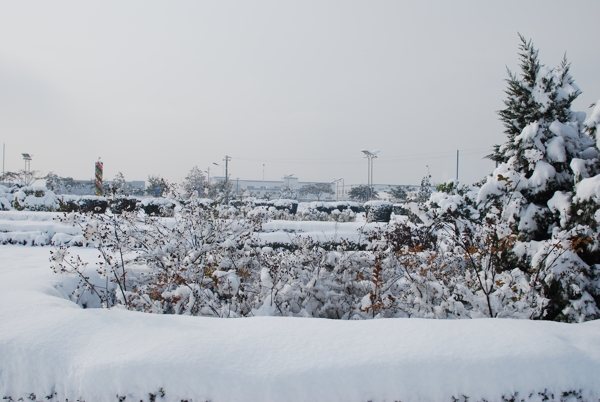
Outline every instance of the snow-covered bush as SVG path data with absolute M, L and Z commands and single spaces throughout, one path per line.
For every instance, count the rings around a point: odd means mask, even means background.
M 313 208 L 312 204 L 307 208 L 301 209 L 291 220 L 308 221 L 323 221 L 346 222 L 354 222 L 357 214 L 351 209 L 347 208 L 333 208 L 325 210 L 318 208 Z
M 40 211 L 45 211 L 50 212 L 59 210 L 59 200 L 53 192 L 42 186 L 29 186 L 27 187 L 22 187 L 13 195 L 12 206 L 15 210 Z
M 141 201 L 141 199 L 134 197 L 129 196 L 125 197 L 126 196 L 121 196 L 110 200 L 109 205 L 112 213 L 119 214 L 125 211 L 130 212 L 137 210 L 138 205 Z
M 59 207 L 58 212 L 72 212 L 79 211 L 80 207 L 78 203 L 79 196 L 73 195 L 59 195 L 58 198 L 59 203 Z
M 100 276 L 107 279 L 107 284 L 102 287 L 91 283 L 85 273 L 85 266 L 77 257 L 69 256 L 68 248 L 62 247 L 52 254 L 55 271 L 75 273 L 82 281 L 73 294 L 78 298 L 86 291 L 92 292 L 104 306 L 122 305 L 130 309 L 158 313 L 227 316 L 248 315 L 251 309 L 246 300 L 254 294 L 252 288 L 247 289 L 246 281 L 253 269 L 255 250 L 247 245 L 256 222 L 239 215 L 239 211 L 228 207 L 210 207 L 198 202 L 191 202 L 182 206 L 174 218 L 166 219 L 139 213 L 123 211 L 121 215 L 69 214 L 62 219 L 82 227 L 86 244 L 96 246 L 104 260 L 96 267 Z
M 142 200 L 140 207 L 148 216 L 162 216 L 164 217 L 173 216 L 173 212 L 175 207 L 175 203 L 171 200 L 166 198 L 158 197 L 156 198 L 146 198 Z
M 369 201 L 364 204 L 365 211 L 366 211 L 368 220 L 374 222 L 389 222 L 391 215 L 393 211 L 393 203 L 386 201 L 381 201 Z
M 93 196 L 82 196 L 77 198 L 77 203 L 80 212 L 85 213 L 89 212 L 99 214 L 104 214 L 108 207 L 108 201 L 105 197 Z
M 0 186 L 0 210 L 2 211 L 6 211 L 11 209 L 11 202 L 13 198 L 13 196 L 11 192 L 10 193 L 10 189 L 5 186 Z

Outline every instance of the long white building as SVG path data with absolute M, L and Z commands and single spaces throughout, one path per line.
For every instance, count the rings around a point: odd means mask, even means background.
M 286 177 L 281 180 L 263 180 L 229 179 L 232 184 L 234 193 L 243 197 L 252 197 L 273 199 L 278 198 L 282 192 L 288 191 L 300 201 L 315 201 L 317 198 L 312 194 L 301 196 L 298 190 L 305 185 L 324 182 L 305 182 L 301 181 L 296 177 Z M 330 182 L 335 194 L 323 194 L 320 199 L 322 201 L 344 201 L 349 200 L 348 194 L 351 189 L 366 184 L 346 184 L 343 182 Z M 374 184 L 373 187 L 379 194 L 379 199 L 388 199 L 389 196 L 387 192 L 390 187 L 398 186 L 394 184 Z M 214 176 L 210 178 L 211 182 L 224 181 L 224 176 Z M 412 185 L 408 185 L 408 191 L 418 191 L 419 186 Z

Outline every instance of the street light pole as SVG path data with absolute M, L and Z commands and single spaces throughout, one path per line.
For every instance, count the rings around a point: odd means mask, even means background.
M 226 155 L 224 159 L 225 163 L 225 183 L 227 183 L 228 179 L 228 163 L 231 159 L 232 158 Z
M 334 177 L 334 183 L 336 183 L 336 201 L 339 201 L 339 183 L 341 180 L 343 184 L 344 179 L 343 178 L 335 179 Z
M 33 155 L 31 155 L 27 153 L 22 153 L 23 158 L 25 163 L 24 174 L 25 172 L 25 181 L 26 181 L 25 185 L 29 186 L 30 185 L 29 181 L 31 181 L 29 177 L 31 172 L 30 165 L 32 158 Z
M 373 159 L 377 157 L 377 154 L 380 152 L 377 150 L 371 151 L 364 149 L 360 151 L 363 152 L 368 160 L 368 185 L 370 194 L 372 192 L 373 180 Z M 368 197 L 371 198 L 371 196 Z

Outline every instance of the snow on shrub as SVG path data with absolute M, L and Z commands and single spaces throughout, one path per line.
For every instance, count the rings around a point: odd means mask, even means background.
M 375 200 L 376 201 L 369 201 L 364 204 L 365 212 L 366 210 L 368 220 L 375 222 L 389 222 L 393 208 L 392 202 Z
M 172 216 L 175 206 L 174 202 L 166 198 L 160 198 L 146 198 L 141 201 L 140 208 L 149 216 Z
M 22 210 L 33 211 L 45 211 L 50 212 L 59 210 L 59 202 L 57 197 L 53 192 L 42 186 L 29 186 L 20 188 L 14 195 L 12 202 L 12 207 L 17 210 L 22 211 Z
M 13 196 L 9 188 L 0 185 L 0 211 L 7 211 L 11 209 L 11 207 Z
M 115 198 L 114 198 L 109 201 L 109 206 L 112 213 L 119 214 L 123 212 L 123 211 L 130 212 L 137 210 L 138 205 L 141 201 L 141 199 L 135 197 L 129 196 L 120 196 Z
M 77 203 L 80 212 L 85 213 L 90 212 L 98 214 L 104 214 L 108 207 L 108 202 L 105 197 L 93 196 L 82 196 L 77 198 Z

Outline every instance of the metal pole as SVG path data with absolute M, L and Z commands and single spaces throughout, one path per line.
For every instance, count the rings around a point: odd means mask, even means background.
M 456 180 L 458 183 L 459 175 L 459 150 L 457 150 L 457 154 L 456 167 Z
M 228 179 L 228 163 L 230 159 L 231 161 L 231 157 L 230 157 L 226 155 L 224 159 L 225 163 L 225 183 L 227 183 Z
M 373 187 L 373 158 L 371 158 L 371 187 Z
M 370 163 L 370 159 L 371 158 L 367 157 L 368 163 L 368 172 L 367 183 L 370 188 L 370 176 L 371 178 L 370 171 L 371 168 Z
M 5 171 L 5 143 L 3 143 L 3 156 L 2 173 L 4 177 Z

